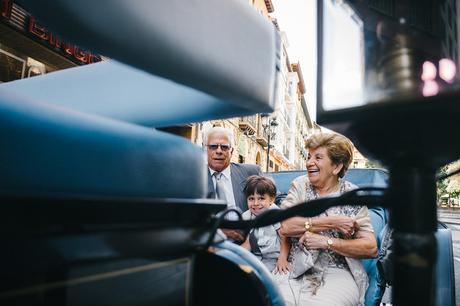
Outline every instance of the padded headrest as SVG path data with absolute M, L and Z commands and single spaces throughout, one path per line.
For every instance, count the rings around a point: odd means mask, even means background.
M 201 198 L 205 197 L 206 181 L 204 160 L 201 149 L 183 138 L 143 127 L 100 117 L 81 113 L 56 106 L 28 101 L 2 93 L 0 97 L 0 173 L 0 195 L 69 196 L 139 196 L 161 198 Z

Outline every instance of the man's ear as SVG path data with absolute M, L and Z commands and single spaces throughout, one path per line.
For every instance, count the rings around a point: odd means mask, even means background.
M 231 156 L 233 153 L 234 149 L 235 148 L 231 147 L 230 152 Z
M 333 170 L 333 174 L 336 175 L 338 175 L 342 169 L 344 165 L 342 164 L 344 163 L 340 163 L 335 165 L 335 169 Z

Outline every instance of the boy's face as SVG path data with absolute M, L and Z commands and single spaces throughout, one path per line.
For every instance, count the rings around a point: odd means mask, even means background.
M 251 212 L 255 215 L 259 215 L 260 214 L 270 207 L 270 205 L 274 202 L 274 198 L 267 194 L 263 194 L 263 195 L 256 193 L 252 194 L 254 195 L 250 195 L 247 199 L 248 207 Z

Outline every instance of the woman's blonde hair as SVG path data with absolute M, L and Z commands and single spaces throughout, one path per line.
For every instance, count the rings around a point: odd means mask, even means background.
M 328 155 L 331 160 L 333 164 L 338 165 L 341 163 L 344 165 L 338 175 L 339 177 L 343 177 L 349 166 L 353 158 L 353 145 L 351 141 L 346 137 L 340 134 L 334 133 L 316 133 L 309 137 L 306 141 L 306 149 L 316 149 L 322 147 L 326 148 Z

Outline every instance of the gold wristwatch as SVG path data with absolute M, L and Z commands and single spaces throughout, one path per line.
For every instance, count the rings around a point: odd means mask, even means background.
M 327 248 L 329 251 L 332 247 L 334 243 L 333 239 L 332 238 L 328 238 L 327 241 Z

